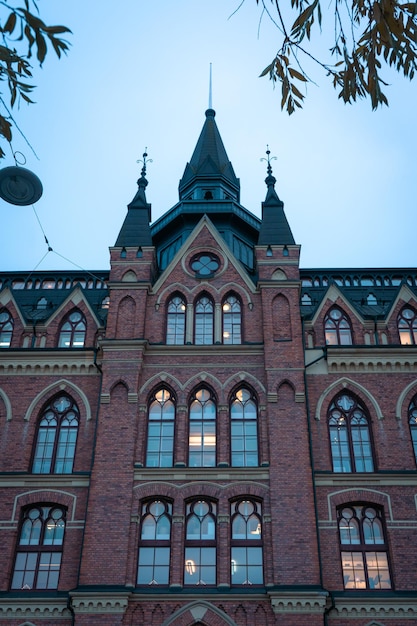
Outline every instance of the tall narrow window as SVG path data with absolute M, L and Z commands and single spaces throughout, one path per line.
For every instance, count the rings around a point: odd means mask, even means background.
M 232 503 L 231 508 L 231 581 L 232 585 L 259 585 L 263 584 L 263 560 L 262 537 L 261 504 L 251 499 L 243 499 Z
M 206 388 L 202 388 L 193 395 L 190 407 L 189 416 L 189 467 L 211 467 L 216 465 L 216 405 L 210 391 Z
M 412 400 L 409 406 L 408 412 L 410 431 L 416 463 L 417 463 L 417 395 Z
M 333 307 L 327 314 L 324 321 L 325 339 L 327 345 L 352 345 L 352 336 L 351 325 L 349 320 L 342 310 L 337 307 Z
M 364 407 L 353 396 L 344 393 L 340 395 L 331 403 L 328 416 L 329 420 L 329 429 L 333 467 L 333 472 L 374 472 L 374 466 L 370 432 L 368 419 Z
M 398 328 L 400 343 L 404 345 L 413 345 L 417 344 L 417 313 L 412 309 L 408 307 L 403 308 L 398 318 Z
M 234 393 L 232 397 L 230 413 L 231 421 L 231 462 L 232 466 L 258 466 L 258 443 L 257 420 L 257 405 L 253 394 L 247 388 L 241 388 Z
M 141 529 L 141 534 L 139 550 L 137 582 L 138 585 L 168 585 L 169 581 L 170 551 L 172 508 L 171 503 L 161 500 L 155 500 L 142 505 Z
M 187 504 L 186 511 L 186 533 L 185 548 L 184 581 L 185 585 L 216 585 L 216 504 L 207 500 L 199 500 Z
M 223 344 L 241 344 L 241 305 L 239 300 L 233 295 L 229 295 L 224 301 L 222 306 L 223 318 Z
M 195 345 L 213 344 L 214 336 L 214 308 L 213 303 L 207 296 L 203 296 L 196 302 L 195 309 Z
M 86 321 L 84 316 L 79 310 L 75 310 L 66 317 L 61 327 L 59 335 L 58 347 L 64 347 L 68 348 L 73 347 L 83 347 L 85 343 L 86 329 Z
M 186 304 L 181 296 L 177 295 L 170 300 L 167 311 L 167 324 L 166 343 L 170 345 L 176 344 L 181 345 L 185 343 L 185 332 L 186 310 Z
M 392 585 L 389 568 L 387 543 L 385 537 L 382 512 L 379 508 L 366 504 L 352 504 L 339 508 L 338 513 L 338 521 L 341 550 L 341 559 L 345 589 L 390 589 Z
M 42 590 L 57 589 L 61 563 L 62 549 L 65 527 L 65 511 L 60 506 L 40 505 L 26 509 L 23 515 L 12 580 L 11 589 L 18 590 Z
M 164 388 L 157 391 L 153 396 L 149 405 L 148 420 L 148 429 L 147 448 L 146 467 L 170 467 L 173 463 L 175 408 L 174 400 L 171 394 L 167 389 Z
M 46 407 L 42 413 L 38 425 L 37 436 L 32 467 L 32 473 L 55 473 L 60 474 L 72 472 L 75 453 L 79 419 L 79 412 L 77 406 L 69 396 L 62 394 L 53 399 Z
M 14 324 L 13 319 L 11 315 L 7 309 L 2 309 L 0 312 L 0 348 L 6 348 L 10 346 L 13 332 L 13 328 Z

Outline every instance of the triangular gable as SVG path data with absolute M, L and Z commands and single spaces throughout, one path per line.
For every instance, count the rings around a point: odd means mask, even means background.
M 46 326 L 52 322 L 56 317 L 61 316 L 68 303 L 70 302 L 76 307 L 78 307 L 81 300 L 85 305 L 91 315 L 97 326 L 99 328 L 103 326 L 103 323 L 99 319 L 92 308 L 87 299 L 83 291 L 80 286 L 76 286 L 68 295 L 48 319 L 44 321 L 44 325 Z
M 252 292 L 256 291 L 255 286 L 243 267 L 233 254 L 230 249 L 208 217 L 204 215 L 186 240 L 174 256 L 172 260 L 153 286 L 152 290 L 153 294 L 160 290 L 166 281 L 169 280 L 170 275 L 174 269 L 179 263 L 187 250 L 189 250 L 204 228 L 208 230 L 214 239 L 220 249 L 229 262 L 235 269 L 248 289 Z
M 21 322 L 22 326 L 25 327 L 29 324 L 28 323 L 23 315 L 21 310 L 14 297 L 13 293 L 8 286 L 0 294 L 0 308 L 9 308 L 10 301 L 12 302 Z
M 362 317 L 356 310 L 350 301 L 346 297 L 338 287 L 337 285 L 333 284 L 328 288 L 323 297 L 321 302 L 318 307 L 313 318 L 308 324 L 314 325 L 324 308 L 329 308 L 328 301 L 331 302 L 330 306 L 336 303 L 338 299 L 342 300 L 347 310 L 356 317 L 359 322 L 363 325 L 365 324 L 365 320 Z
M 399 301 L 402 300 L 404 304 L 408 304 L 411 300 L 413 302 L 413 306 L 417 309 L 417 300 L 416 296 L 410 288 L 404 283 L 399 289 L 397 295 L 392 304 L 388 313 L 387 312 L 386 320 L 387 324 L 389 322 L 397 306 Z

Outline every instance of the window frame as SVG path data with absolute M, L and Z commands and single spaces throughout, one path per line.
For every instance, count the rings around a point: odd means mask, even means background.
M 241 299 L 233 292 L 226 295 L 226 296 L 222 301 L 221 307 L 222 315 L 222 343 L 225 345 L 238 345 L 242 344 L 243 331 L 242 324 L 242 306 Z M 227 304 L 230 308 L 230 311 L 224 309 Z M 238 310 L 233 310 L 234 306 L 238 306 Z M 234 302 L 230 303 L 230 302 L 233 298 Z M 229 333 L 227 337 L 225 333 Z
M 191 587 L 203 585 L 209 587 L 217 586 L 217 501 L 211 498 L 202 496 L 188 500 L 185 504 L 186 509 L 185 514 L 184 561 L 183 577 L 184 587 Z M 193 519 L 199 520 L 198 533 L 198 537 L 189 536 L 190 527 Z M 202 511 L 198 514 L 198 508 L 202 505 L 206 506 L 207 510 L 203 516 Z M 212 530 L 212 536 L 202 536 L 206 527 L 206 535 L 211 528 Z M 208 573 L 212 578 L 207 582 L 203 579 Z M 195 581 L 189 582 L 190 578 L 197 574 Z
M 147 418 L 146 454 L 145 467 L 150 468 L 172 467 L 174 459 L 175 437 L 176 407 L 176 398 L 174 393 L 166 386 L 160 386 L 155 390 L 151 396 L 148 405 Z M 170 460 L 168 464 L 161 461 L 165 451 L 165 445 L 170 440 L 170 450 L 166 449 L 170 454 Z M 152 405 L 160 404 L 160 418 L 151 418 Z M 159 444 L 156 450 L 150 450 L 150 444 L 151 440 L 158 440 Z M 173 416 L 169 417 L 170 413 L 165 408 L 168 402 L 172 405 L 173 412 Z M 150 462 L 151 456 L 158 455 L 158 463 L 154 464 Z M 157 396 L 161 393 L 170 395 L 167 399 L 162 398 L 160 401 Z M 172 434 L 168 435 L 164 435 L 164 430 L 168 430 L 171 426 Z M 151 434 L 151 430 L 155 430 L 155 436 Z M 159 431 L 156 435 L 157 425 L 159 425 Z
M 168 301 L 166 311 L 166 337 L 165 341 L 167 345 L 184 345 L 186 336 L 187 324 L 187 301 L 181 293 L 174 293 Z M 176 306 L 177 310 L 173 311 L 170 311 L 170 307 Z M 180 301 L 178 305 L 174 305 L 174 301 L 178 299 Z M 168 331 L 172 325 L 174 329 L 173 332 Z M 181 311 L 178 311 L 178 306 L 180 307 Z
M 233 499 L 230 503 L 230 580 L 232 586 L 241 587 L 253 586 L 260 587 L 264 585 L 263 523 L 262 514 L 262 502 L 251 496 L 243 496 Z M 257 568 L 261 575 L 259 580 L 251 581 L 249 577 L 250 568 Z M 245 579 L 239 583 L 233 580 L 234 576 L 239 573 L 241 578 L 243 577 L 237 568 L 241 565 Z M 244 529 L 244 533 L 240 533 L 236 532 L 237 521 Z M 252 507 L 252 511 L 248 511 L 246 515 L 242 512 L 248 504 Z M 244 559 L 239 562 L 235 557 L 244 554 Z M 255 563 L 251 562 L 251 559 L 255 559 Z M 254 528 L 253 520 L 257 526 Z M 250 531 L 250 526 L 255 529 Z
M 259 429 L 258 402 L 255 393 L 247 385 L 242 385 L 235 389 L 231 395 L 229 404 L 230 426 L 230 459 L 232 467 L 259 467 Z M 250 439 L 253 438 L 253 433 L 247 433 L 253 423 L 255 424 L 256 450 L 250 450 Z M 255 408 L 255 418 L 247 416 L 248 411 L 245 410 L 249 403 L 253 404 Z M 240 438 L 242 441 L 242 449 L 237 451 L 236 445 L 239 435 L 233 432 L 239 429 L 239 425 L 241 431 Z M 243 463 L 241 464 L 234 462 L 234 455 L 235 457 L 240 453 L 243 457 Z M 239 393 L 246 393 L 249 397 L 243 402 L 238 396 Z M 238 414 L 234 412 L 234 407 L 241 407 L 241 411 L 242 417 L 238 417 Z M 248 462 L 250 457 L 256 458 L 256 462 Z
M 197 388 L 191 395 L 188 410 L 188 467 L 216 467 L 217 463 L 217 399 L 213 391 L 208 387 L 203 385 Z M 200 437 L 200 449 L 192 451 L 192 445 L 197 446 L 191 443 L 193 438 Z M 214 452 L 210 450 L 210 443 L 205 444 L 206 438 L 214 437 Z M 205 392 L 209 394 L 209 398 L 201 400 L 197 397 L 201 392 Z M 200 455 L 200 462 L 196 464 L 192 461 L 193 457 L 197 458 L 197 454 Z M 197 418 L 197 414 L 199 403 L 201 407 L 201 418 Z M 213 461 L 207 464 L 204 462 L 213 455 Z M 196 408 L 195 413 L 196 417 L 193 417 L 193 404 Z M 206 410 L 209 402 L 213 409 Z M 198 429 L 192 426 L 199 425 Z
M 325 343 L 328 346 L 342 346 L 353 345 L 353 334 L 351 321 L 348 315 L 338 306 L 332 306 L 326 313 L 323 324 Z M 333 313 L 337 313 L 340 317 L 336 319 L 331 318 Z M 335 341 L 328 340 L 330 336 L 336 339 Z M 348 337 L 350 341 L 345 341 L 341 339 Z
M 403 307 L 398 315 L 397 320 L 397 330 L 399 338 L 400 345 L 417 345 L 417 313 L 414 308 L 407 305 Z M 412 314 L 408 317 L 404 315 L 405 312 Z M 410 340 L 403 341 L 403 338 Z
M 51 474 L 60 475 L 73 473 L 74 467 L 80 421 L 80 413 L 76 402 L 69 394 L 61 392 L 56 394 L 47 402 L 44 405 L 37 420 L 36 431 L 31 461 L 31 474 Z M 46 417 L 48 413 L 54 413 L 56 421 L 56 426 L 42 426 L 42 422 Z M 54 406 L 60 399 L 68 401 L 69 405 L 61 411 Z M 76 426 L 68 426 L 61 424 L 67 419 L 67 415 L 73 413 L 72 422 L 76 421 Z M 70 468 L 65 471 L 57 471 L 57 463 L 62 463 L 64 468 L 68 467 L 70 462 Z M 65 449 L 65 453 L 62 457 L 59 454 L 62 445 Z M 49 469 L 42 471 L 44 464 L 49 462 Z M 53 442 L 50 438 L 50 431 L 54 428 Z M 34 469 L 37 462 L 41 464 L 39 470 Z M 52 446 L 52 450 L 49 457 L 45 455 Z M 38 454 L 38 448 L 43 448 L 43 452 Z M 67 434 L 66 439 L 60 436 L 65 433 Z M 68 448 L 73 452 L 68 454 Z M 75 438 L 73 436 L 75 430 Z
M 81 349 L 85 347 L 87 328 L 87 323 L 85 315 L 79 308 L 75 309 L 72 309 L 63 319 L 60 326 L 58 336 L 58 347 L 68 349 L 72 348 Z M 79 319 L 74 321 L 70 318 L 75 315 L 80 315 Z M 82 345 L 73 345 L 81 340 L 77 336 L 82 336 Z M 68 325 L 70 328 L 63 328 Z
M 165 586 L 169 586 L 171 567 L 171 548 L 172 526 L 172 501 L 166 498 L 155 497 L 142 502 L 142 508 L 140 522 L 140 532 L 138 546 L 138 555 L 136 577 L 136 586 L 147 586 L 152 585 Z M 144 523 L 147 517 L 152 517 L 155 521 L 155 536 L 151 538 L 144 537 Z M 158 526 L 158 522 L 164 518 L 168 521 L 169 529 L 169 537 L 165 539 L 157 538 Z M 140 581 L 141 565 L 145 568 L 152 569 L 152 579 L 148 582 Z M 157 505 L 162 505 L 164 509 L 156 518 L 155 513 L 151 509 Z M 163 568 L 164 581 L 158 581 L 155 577 L 157 569 L 159 574 Z M 141 559 L 147 554 L 152 556 L 152 562 L 147 559 L 141 564 Z M 165 557 L 165 563 L 161 562 Z
M 372 503 L 360 501 L 345 503 L 337 507 L 337 524 L 339 540 L 341 569 L 343 581 L 343 586 L 345 590 L 385 591 L 394 589 L 390 561 L 384 513 L 382 507 Z M 374 579 L 370 575 L 372 558 L 376 566 L 380 586 L 375 586 Z M 385 575 L 388 575 L 388 585 L 382 586 L 380 571 L 385 571 Z M 351 571 L 354 575 L 353 586 L 348 584 Z M 379 566 L 386 558 L 386 568 L 379 570 Z M 342 536 L 347 536 L 351 541 L 343 541 Z M 354 514 L 348 517 L 346 512 L 350 510 Z M 376 514 L 372 517 L 369 513 L 371 510 Z
M 66 518 L 67 508 L 58 504 L 49 502 L 32 504 L 22 509 L 12 575 L 10 582 L 10 590 L 17 590 L 26 592 L 58 590 L 66 526 Z M 30 520 L 32 520 L 28 542 L 23 542 L 25 527 L 30 527 Z M 47 586 L 37 586 L 44 572 L 47 576 Z M 55 521 L 55 530 L 52 534 L 52 543 L 48 537 L 48 533 L 51 529 L 51 519 Z M 18 565 L 22 560 L 19 556 L 25 556 L 24 569 L 17 569 Z M 27 567 L 33 559 L 29 555 L 35 555 L 35 566 L 32 570 Z M 51 563 L 52 556 L 59 554 L 59 564 Z M 48 586 L 51 573 L 54 574 L 55 584 Z M 59 522 L 62 522 L 62 531 L 55 537 Z M 27 582 L 30 572 L 33 572 L 31 587 Z M 40 514 L 37 518 L 29 516 L 36 511 Z M 21 586 L 16 586 L 15 582 L 21 577 Z M 59 517 L 53 518 L 55 511 L 60 513 Z M 59 565 L 55 570 L 51 569 L 51 565 Z M 36 524 L 37 520 L 40 520 L 40 524 Z M 40 527 L 39 532 L 35 530 Z
M 410 436 L 414 454 L 414 460 L 417 466 L 417 394 L 411 400 L 409 404 L 408 411 L 408 420 L 410 431 Z
M 214 345 L 215 318 L 215 305 L 211 296 L 205 292 L 200 294 L 195 301 L 194 308 L 194 345 Z M 211 308 L 211 311 L 199 311 L 197 307 L 202 306 L 207 307 L 209 304 Z M 201 304 L 203 300 L 208 301 L 203 305 Z M 197 330 L 202 327 L 202 330 Z
M 9 310 L 5 307 L 0 309 L 0 349 L 10 348 L 13 336 L 14 326 L 14 319 Z M 2 315 L 8 315 L 7 319 L 1 320 Z
M 332 471 L 336 473 L 371 473 L 376 471 L 376 463 L 370 416 L 365 406 L 356 395 L 345 390 L 338 394 L 331 400 L 327 413 L 330 453 L 332 464 Z M 338 403 L 347 398 L 353 403 L 346 409 Z M 358 412 L 365 422 L 352 425 L 353 420 L 359 418 Z M 371 469 L 358 469 L 360 464 L 368 465 Z M 369 455 L 364 452 L 367 444 L 369 448 Z M 344 438 L 336 433 L 345 433 Z M 362 437 L 366 431 L 367 437 Z M 334 438 L 335 433 L 338 438 Z

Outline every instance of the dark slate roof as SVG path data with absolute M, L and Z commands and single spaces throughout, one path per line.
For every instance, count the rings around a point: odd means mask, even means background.
M 6 288 L 10 289 L 18 307 L 26 323 L 45 322 L 59 307 L 77 287 L 81 289 L 87 301 L 97 317 L 105 325 L 107 314 L 107 308 L 103 307 L 103 301 L 108 295 L 107 283 L 109 275 L 108 271 L 99 271 L 95 272 L 79 271 L 74 272 L 66 271 L 39 271 L 35 272 L 0 272 L 0 291 Z
M 121 229 L 115 244 L 116 247 L 133 247 L 152 246 L 152 240 L 150 228 L 151 214 L 151 205 L 147 203 L 146 199 L 145 190 L 148 182 L 143 174 L 138 181 L 138 190 L 133 200 L 128 206 L 128 211 Z
M 279 198 L 275 190 L 275 186 L 276 178 L 269 173 L 265 181 L 267 185 L 267 192 L 265 201 L 262 204 L 262 222 L 258 242 L 259 245 L 294 245 L 295 241 L 288 222 L 284 212 L 284 204 Z
M 206 119 L 192 156 L 190 162 L 186 165 L 182 179 L 180 180 L 179 187 L 180 198 L 182 198 L 185 191 L 195 179 L 200 177 L 205 179 L 222 178 L 227 182 L 238 192 L 240 188 L 240 183 L 234 172 L 233 167 L 228 158 L 225 148 L 215 121 L 215 110 L 209 109 L 205 113 Z

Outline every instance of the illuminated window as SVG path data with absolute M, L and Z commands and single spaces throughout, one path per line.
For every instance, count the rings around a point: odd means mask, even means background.
M 400 341 L 401 345 L 413 345 L 417 344 L 417 313 L 412 309 L 407 307 L 403 309 L 398 317 L 398 329 Z
M 62 394 L 53 399 L 46 407 L 42 413 L 38 425 L 37 436 L 32 467 L 32 473 L 55 473 L 60 474 L 72 472 L 75 453 L 79 420 L 79 411 L 72 399 L 66 395 Z
M 222 305 L 223 321 L 223 344 L 241 344 L 241 305 L 239 300 L 233 295 L 229 295 L 224 301 Z
M 184 585 L 216 585 L 216 504 L 207 500 L 199 500 L 187 504 L 186 511 L 186 530 L 185 551 L 184 574 Z
M 189 467 L 211 467 L 216 465 L 216 405 L 210 391 L 206 388 L 202 388 L 193 395 L 189 412 Z
M 146 467 L 170 467 L 173 463 L 175 408 L 174 400 L 171 394 L 167 389 L 164 388 L 157 391 L 152 398 L 149 406 L 148 419 L 148 429 L 147 448 Z
M 20 530 L 19 541 L 16 552 L 11 589 L 16 590 L 44 590 L 57 589 L 60 571 L 65 525 L 65 512 L 61 507 L 48 505 L 38 505 L 28 509 L 24 512 Z
M 212 301 L 207 296 L 203 296 L 196 302 L 195 309 L 195 344 L 200 345 L 213 344 L 214 336 L 213 337 L 214 327 L 214 306 Z
M 325 339 L 327 345 L 352 345 L 352 336 L 351 325 L 349 320 L 342 310 L 334 306 L 327 314 L 324 321 Z
M 7 309 L 2 309 L 0 312 L 0 348 L 6 348 L 10 346 L 13 332 L 13 328 L 14 324 L 13 319 L 11 315 Z
M 84 316 L 79 310 L 75 310 L 66 317 L 60 329 L 58 347 L 64 347 L 68 348 L 77 347 L 83 347 L 85 342 L 86 330 L 86 321 Z
M 338 508 L 338 521 L 344 589 L 388 589 L 392 588 L 388 559 L 388 550 L 385 537 L 382 511 L 378 508 L 367 504 L 352 504 Z
M 230 412 L 231 422 L 231 462 L 232 466 L 258 466 L 258 456 L 257 407 L 254 395 L 247 388 L 241 388 L 234 393 L 232 397 Z
M 417 464 L 417 395 L 412 400 L 409 406 L 408 413 L 410 430 L 413 447 L 415 459 Z
M 170 550 L 172 508 L 171 503 L 161 500 L 155 500 L 142 505 L 141 532 L 139 549 L 137 585 L 168 585 L 169 581 Z
M 167 316 L 167 322 L 166 343 L 172 345 L 174 344 L 181 345 L 185 343 L 185 332 L 186 310 L 186 304 L 181 296 L 177 295 L 171 299 L 168 305 Z
M 374 466 L 369 423 L 364 407 L 351 395 L 345 393 L 340 395 L 331 403 L 328 414 L 330 439 L 333 467 L 333 472 L 374 472 Z
M 263 585 L 263 560 L 261 507 L 260 503 L 250 499 L 243 499 L 231 504 L 231 581 L 232 585 Z

